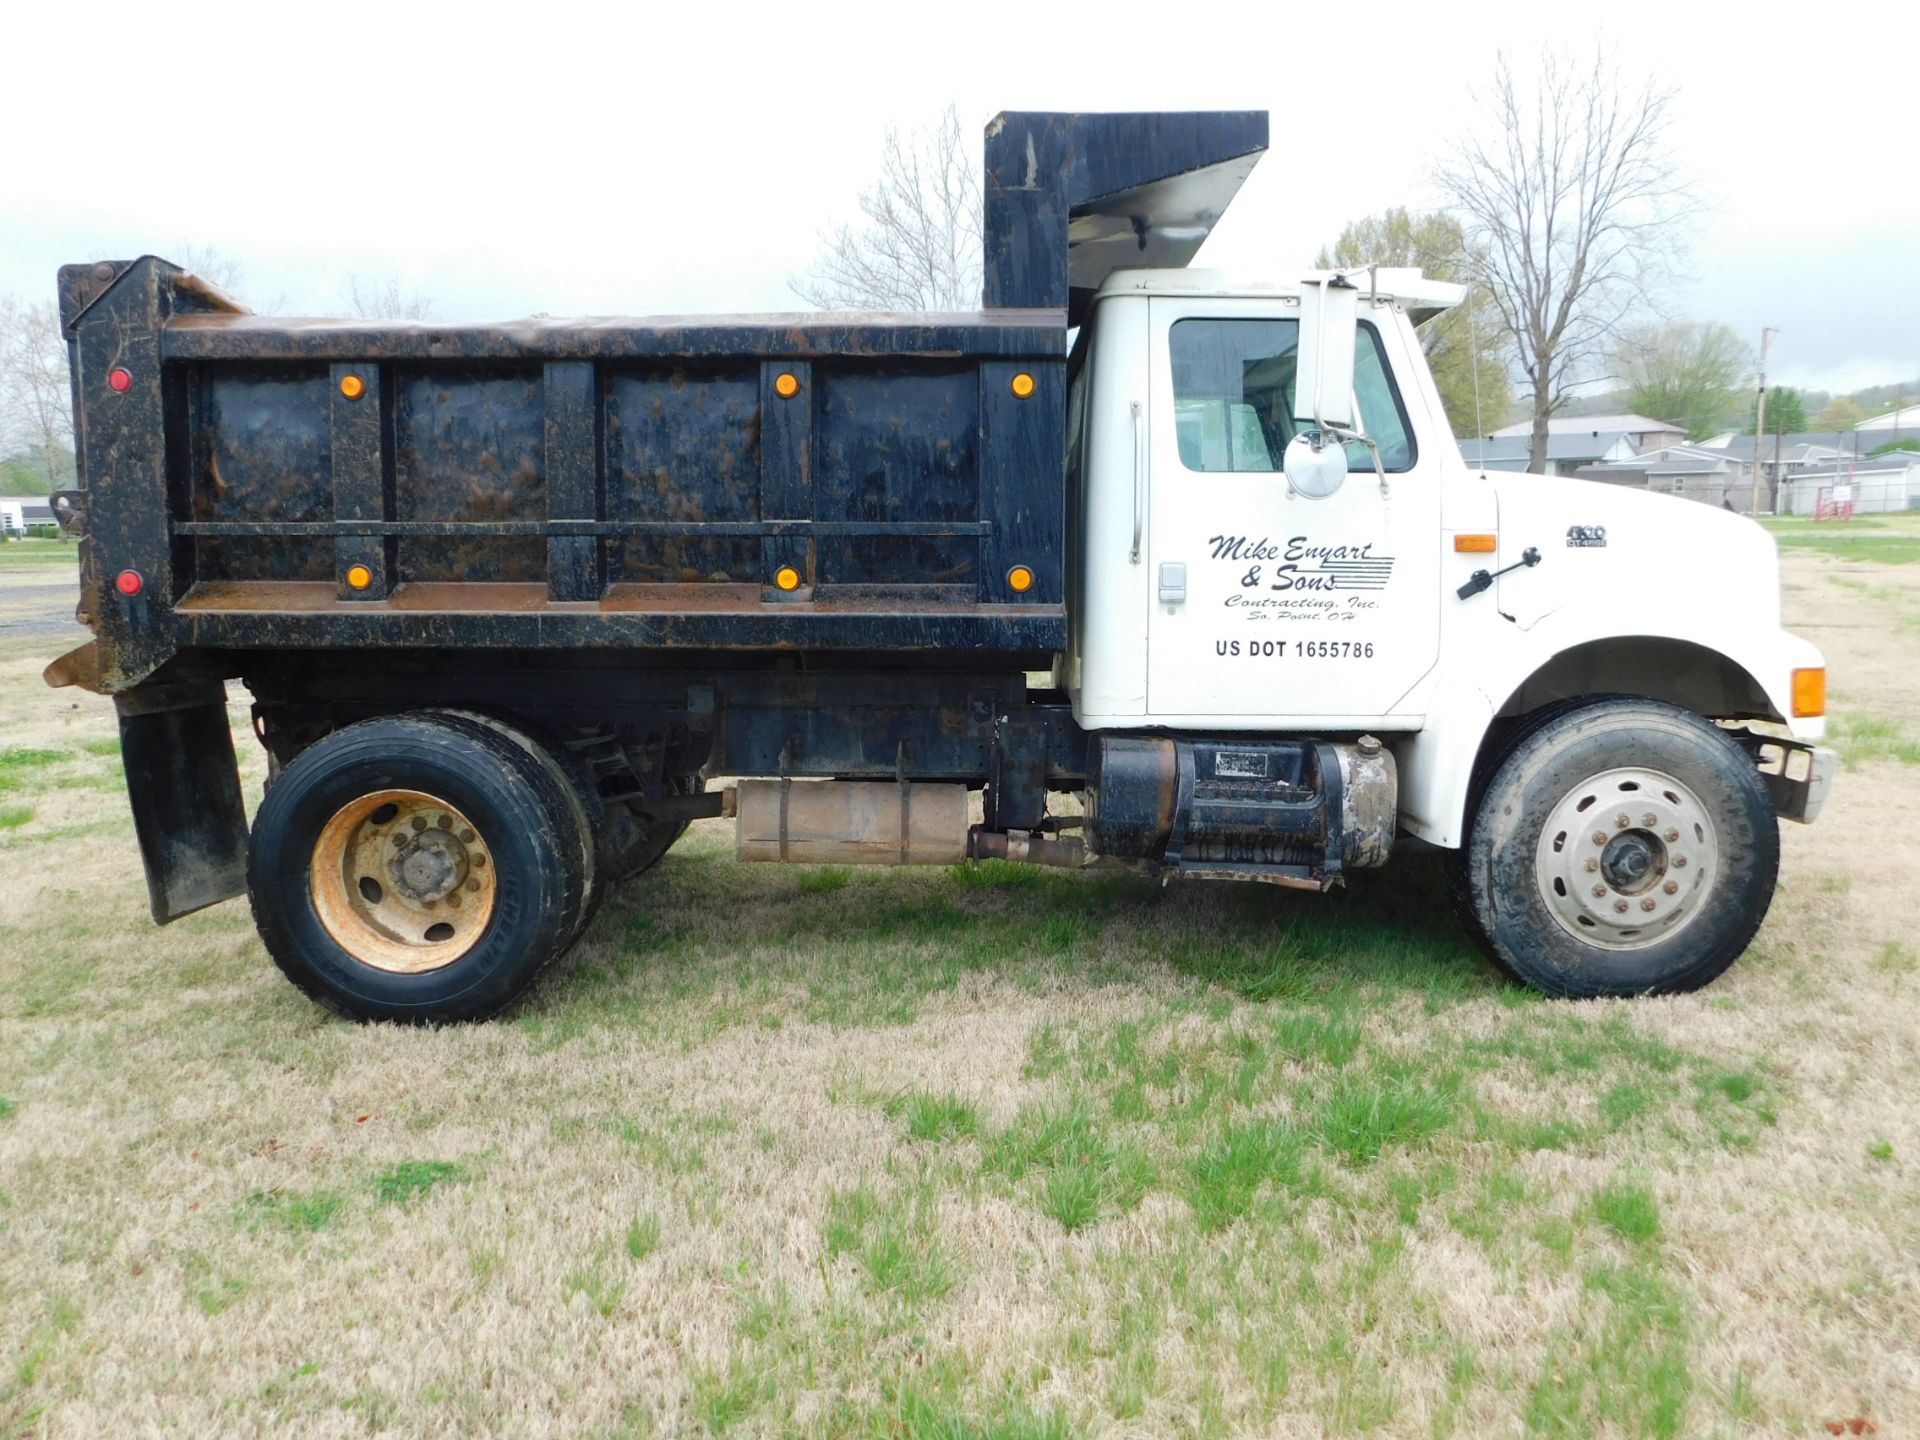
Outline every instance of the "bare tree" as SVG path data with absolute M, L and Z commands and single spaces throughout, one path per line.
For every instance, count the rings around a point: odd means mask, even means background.
M 1563 54 L 1547 50 L 1532 90 L 1523 89 L 1502 53 L 1482 119 L 1432 177 L 1462 218 L 1481 281 L 1514 348 L 1517 365 L 1530 393 L 1532 423 L 1530 469 L 1545 469 L 1549 418 L 1605 351 L 1618 327 L 1678 258 L 1684 221 L 1692 211 L 1666 142 L 1671 92 L 1647 83 L 1629 88 L 1612 58 L 1601 53 L 1586 70 Z
M 341 299 L 353 316 L 370 319 L 425 320 L 432 318 L 433 303 L 416 292 L 409 294 L 403 290 L 397 277 L 391 275 L 382 280 L 367 280 L 354 273 L 348 273 Z
M 794 292 L 812 304 L 825 309 L 949 310 L 979 308 L 983 289 L 981 242 L 982 199 L 977 156 L 969 151 L 957 110 L 950 104 L 936 125 L 904 134 L 895 126 L 887 130 L 878 182 L 860 194 L 861 226 L 843 224 L 822 238 L 822 252 L 806 274 L 789 282 Z
M 50 302 L 30 304 L 9 296 L 0 298 L 0 439 L 24 448 L 50 486 L 58 486 L 71 478 L 72 452 L 71 394 L 66 346 L 56 307 Z

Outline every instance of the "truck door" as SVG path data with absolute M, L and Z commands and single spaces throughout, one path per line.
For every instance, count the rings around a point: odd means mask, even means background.
M 1354 379 L 1363 427 L 1379 444 L 1388 484 L 1384 494 L 1365 446 L 1348 446 L 1351 472 L 1342 487 L 1325 499 L 1293 494 L 1280 468 L 1285 444 L 1313 421 L 1295 419 L 1296 311 L 1270 300 L 1152 299 L 1149 409 L 1151 617 L 1148 628 L 1148 713 L 1153 722 L 1204 724 L 1231 717 L 1245 728 L 1416 726 L 1420 716 L 1392 717 L 1393 706 L 1435 662 L 1439 646 L 1439 462 L 1423 458 L 1392 370 L 1403 328 L 1363 317 L 1359 328 Z

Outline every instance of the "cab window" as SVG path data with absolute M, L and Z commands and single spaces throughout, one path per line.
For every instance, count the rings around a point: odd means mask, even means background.
M 1314 425 L 1310 416 L 1299 419 L 1296 369 L 1297 319 L 1194 319 L 1175 321 L 1170 333 L 1176 430 L 1181 461 L 1189 470 L 1205 472 L 1278 472 L 1287 442 Z M 1363 322 L 1359 327 L 1353 386 L 1358 400 L 1361 430 L 1379 444 L 1383 469 L 1395 473 L 1410 469 L 1415 455 L 1405 414 L 1381 352 L 1377 329 Z M 1363 444 L 1348 445 L 1349 466 L 1356 471 L 1372 470 L 1372 460 Z

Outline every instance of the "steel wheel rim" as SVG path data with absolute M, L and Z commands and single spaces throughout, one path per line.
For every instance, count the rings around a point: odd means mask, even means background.
M 484 935 L 496 909 L 497 879 L 491 849 L 477 828 L 459 810 L 441 798 L 415 790 L 383 789 L 355 799 L 336 812 L 322 829 L 313 849 L 309 888 L 317 916 L 331 938 L 359 962 L 390 973 L 413 974 L 441 968 L 463 957 Z
M 1671 774 L 1641 767 L 1622 767 L 1601 772 L 1569 790 L 1550 812 L 1536 847 L 1536 876 L 1543 902 L 1562 928 L 1585 943 L 1606 950 L 1634 951 L 1668 940 L 1698 918 L 1717 878 L 1720 862 L 1717 832 L 1710 812 L 1691 788 Z

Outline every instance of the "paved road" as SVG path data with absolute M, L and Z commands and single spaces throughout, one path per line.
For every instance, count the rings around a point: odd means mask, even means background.
M 46 649 L 48 660 L 88 638 L 88 632 L 74 622 L 73 613 L 78 600 L 77 574 L 65 565 L 38 563 L 0 570 L 0 645 L 13 650 L 23 641 Z

